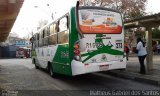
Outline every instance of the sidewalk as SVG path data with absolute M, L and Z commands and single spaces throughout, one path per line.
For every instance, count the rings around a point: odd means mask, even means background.
M 107 73 L 117 77 L 119 77 L 133 80 L 146 83 L 151 84 L 157 85 L 160 86 L 160 55 L 154 55 L 153 58 L 153 65 L 154 69 L 153 70 L 146 73 L 145 75 L 137 73 L 140 71 L 140 65 L 138 59 L 136 55 L 133 55 L 129 57 L 129 59 L 126 70 L 125 71 L 115 70 L 107 72 Z M 146 64 L 146 60 L 145 63 Z M 144 66 L 146 67 L 148 66 Z

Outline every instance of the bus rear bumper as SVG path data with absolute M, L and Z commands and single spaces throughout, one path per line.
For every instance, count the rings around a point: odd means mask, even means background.
M 85 64 L 81 62 L 74 60 L 71 62 L 72 75 L 75 76 L 73 75 L 78 75 L 83 74 L 97 72 L 104 71 L 118 69 L 125 69 L 126 67 L 126 58 L 124 58 L 124 59 L 120 61 L 121 60 L 117 61 L 108 62 L 98 63 L 89 63 Z

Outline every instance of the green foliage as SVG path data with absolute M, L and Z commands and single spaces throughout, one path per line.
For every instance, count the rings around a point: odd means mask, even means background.
M 132 19 L 133 18 L 143 16 L 145 15 L 145 6 L 147 2 L 147 0 L 78 0 L 80 1 L 82 5 L 87 6 L 101 6 L 109 8 L 112 8 L 118 10 L 123 14 L 124 18 Z
M 152 36 L 154 39 L 160 39 L 160 30 L 158 28 L 154 28 L 156 29 L 153 29 Z

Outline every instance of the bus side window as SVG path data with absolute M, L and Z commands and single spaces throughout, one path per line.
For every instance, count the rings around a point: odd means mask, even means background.
M 39 34 L 39 47 L 42 47 L 43 43 L 42 41 L 43 37 L 43 31 L 41 30 Z
M 68 43 L 68 38 L 69 40 L 68 33 L 68 26 L 67 28 L 68 23 L 67 20 L 68 22 L 67 17 L 67 16 L 63 18 L 59 21 L 59 30 L 60 32 L 58 34 L 58 44 Z
M 51 35 L 50 34 L 50 27 L 47 27 L 47 36 Z
M 49 40 L 48 41 L 49 45 L 56 45 L 57 43 L 57 34 L 52 34 L 54 35 L 50 35 L 48 38 Z
M 58 44 L 68 43 L 69 38 L 68 31 L 69 30 L 65 30 L 65 31 L 58 33 Z
M 55 34 L 56 30 L 55 32 L 56 24 L 51 24 L 49 28 L 50 30 L 49 29 L 50 33 L 49 31 L 50 35 Z
M 44 36 L 43 39 L 43 46 L 47 46 L 48 44 L 48 36 L 47 38 L 48 34 L 48 27 L 46 27 L 43 31 Z
M 48 42 L 49 45 L 53 45 L 57 44 L 57 39 L 56 28 L 56 24 L 54 23 L 52 24 L 51 24 L 49 28 L 50 30 L 50 36 L 47 38 L 49 39 Z
M 57 34 L 60 30 L 59 29 L 59 21 L 57 21 L 55 26 L 55 30 Z
M 59 32 L 61 32 L 67 30 L 67 25 L 68 21 L 67 23 L 67 17 L 62 18 L 59 22 Z

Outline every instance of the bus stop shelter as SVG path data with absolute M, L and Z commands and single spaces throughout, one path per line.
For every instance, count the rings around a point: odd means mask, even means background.
M 15 21 L 17 17 L 19 12 L 24 0 L 0 0 L 0 42 L 4 42 L 7 38 L 9 34 L 9 32 L 10 32 Z
M 152 30 L 153 26 L 155 28 L 160 26 L 160 13 L 152 15 L 150 15 L 142 17 L 136 18 L 131 20 L 125 21 L 125 29 L 133 28 L 144 27 L 146 28 L 147 32 L 146 41 L 147 39 L 147 50 L 148 54 L 147 59 L 147 69 L 148 71 L 153 70 L 153 58 L 152 43 Z

